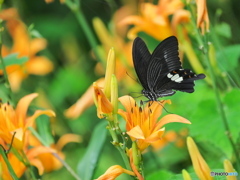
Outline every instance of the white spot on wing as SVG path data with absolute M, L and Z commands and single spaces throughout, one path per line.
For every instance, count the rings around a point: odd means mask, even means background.
M 180 77 L 174 81 L 180 83 L 183 79 L 183 77 Z
M 169 73 L 167 75 L 168 78 L 171 78 L 173 75 Z
M 170 79 L 173 81 L 174 81 L 180 77 L 178 76 L 180 75 L 176 74 Z

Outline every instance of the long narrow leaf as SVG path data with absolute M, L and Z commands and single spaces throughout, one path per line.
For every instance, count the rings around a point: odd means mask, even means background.
M 105 141 L 106 137 L 106 133 L 107 131 L 105 127 L 106 127 L 106 122 L 102 121 L 102 122 L 98 124 L 94 130 L 91 138 L 90 143 L 87 149 L 86 153 L 79 163 L 78 165 L 77 172 L 79 176 L 80 176 L 82 180 L 91 180 L 99 157 L 100 153 Z

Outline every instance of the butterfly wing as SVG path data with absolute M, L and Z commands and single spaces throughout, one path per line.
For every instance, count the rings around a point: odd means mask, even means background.
M 158 90 L 161 87 L 165 84 L 171 81 L 170 79 L 165 76 L 170 72 L 176 69 L 182 69 L 181 63 L 179 58 L 178 49 L 178 43 L 176 37 L 172 36 L 171 36 L 161 42 L 155 49 L 152 54 L 149 66 L 148 65 L 147 75 L 147 79 L 148 85 L 152 91 Z
M 133 45 L 133 51 L 132 51 L 134 67 L 139 80 L 145 90 L 149 90 L 147 79 L 147 71 L 149 63 L 150 63 L 151 55 L 146 45 L 142 39 L 138 37 L 134 40 Z
M 190 70 L 186 69 L 183 69 L 179 58 L 178 47 L 178 42 L 176 37 L 170 36 L 159 44 L 153 52 L 147 72 L 148 72 L 147 77 L 148 86 L 150 87 L 151 91 L 156 93 L 159 97 L 172 95 L 176 92 L 172 91 L 175 90 L 191 93 L 194 92 L 194 81 L 196 80 L 205 78 L 204 74 L 197 75 Z

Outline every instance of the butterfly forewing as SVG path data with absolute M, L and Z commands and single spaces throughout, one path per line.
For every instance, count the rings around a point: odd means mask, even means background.
M 178 47 L 178 42 L 176 37 L 172 36 L 170 36 L 161 42 L 155 49 L 152 54 L 152 58 L 163 58 L 167 65 L 168 72 L 178 69 L 180 69 L 182 68 L 181 63 L 179 58 Z
M 180 60 L 178 55 L 178 44 L 177 39 L 173 36 L 170 37 L 162 41 L 155 49 L 152 54 L 149 66 L 148 67 L 147 76 L 148 82 L 148 86 L 152 89 L 159 91 L 162 86 L 166 83 L 170 82 L 169 78 L 166 77 L 167 74 L 172 71 L 176 69 L 180 69 L 182 68 Z M 161 89 L 162 92 L 166 89 Z
M 148 84 L 147 81 L 147 68 L 149 64 L 151 57 L 151 55 L 146 45 L 142 39 L 138 37 L 134 40 L 133 45 L 133 52 L 132 50 L 133 57 L 133 61 L 136 73 L 140 82 L 142 85 L 144 89 L 149 90 Z

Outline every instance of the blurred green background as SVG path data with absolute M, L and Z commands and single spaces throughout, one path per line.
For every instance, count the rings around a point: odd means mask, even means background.
M 81 135 L 83 140 L 81 143 L 69 143 L 63 150 L 66 162 L 76 171 L 79 164 L 85 155 L 90 144 L 90 140 L 93 136 L 93 130 L 104 121 L 97 118 L 96 113 L 96 107 L 92 106 L 85 111 L 80 117 L 75 120 L 70 120 L 65 117 L 63 112 L 79 99 L 92 83 L 105 75 L 96 73 L 95 68 L 97 62 L 93 55 L 91 46 L 82 28 L 77 21 L 74 15 L 67 6 L 56 0 L 53 3 L 47 4 L 43 0 L 27 1 L 17 1 L 13 0 L 4 2 L 3 9 L 11 7 L 17 8 L 24 23 L 29 27 L 33 27 L 30 31 L 32 36 L 40 36 L 46 39 L 48 43 L 47 48 L 39 53 L 48 57 L 54 64 L 54 71 L 44 76 L 36 76 L 32 75 L 24 80 L 19 91 L 13 94 L 14 99 L 18 99 L 27 94 L 34 92 L 42 92 L 57 115 L 56 120 L 51 123 L 51 128 L 54 133 L 54 137 L 55 143 L 63 134 L 70 133 Z M 169 111 L 182 116 L 192 121 L 192 125 L 174 123 L 165 126 L 167 130 L 174 130 L 178 131 L 185 128 L 189 129 L 189 133 L 196 141 L 204 157 L 212 169 L 219 169 L 223 168 L 223 160 L 226 158 L 232 158 L 232 149 L 226 137 L 225 132 L 216 104 L 213 88 L 203 81 L 196 82 L 195 93 L 189 94 L 179 92 L 170 98 L 174 104 L 165 107 Z M 221 49 L 229 46 L 236 45 L 233 55 L 237 63 L 229 68 L 229 53 L 224 61 L 219 61 L 219 67 L 229 73 L 229 78 L 233 80 L 234 84 L 233 88 L 227 89 L 219 89 L 226 113 L 230 128 L 233 134 L 234 140 L 239 145 L 239 136 L 240 118 L 239 105 L 240 99 L 239 84 L 240 30 L 240 0 L 213 0 L 207 2 L 211 25 L 215 32 L 215 41 L 221 47 L 216 49 L 217 57 L 221 57 Z M 144 159 L 144 165 L 147 179 L 157 179 L 160 175 L 168 177 L 171 173 L 175 174 L 180 174 L 182 169 L 187 169 L 191 172 L 193 172 L 189 155 L 186 146 L 179 148 L 172 142 L 171 142 L 162 149 L 156 152 L 149 151 L 143 155 Z M 99 17 L 109 28 L 114 13 L 127 2 L 118 0 L 114 1 L 106 0 L 81 0 L 80 4 L 87 21 L 93 31 L 92 20 L 95 17 Z M 116 164 L 123 165 L 120 155 L 111 143 L 111 139 L 108 133 L 103 143 L 99 145 L 99 157 L 93 177 L 96 178 L 105 172 L 108 167 Z M 61 179 L 74 179 L 64 167 L 59 170 L 42 175 L 42 180 Z M 129 94 L 133 91 L 140 91 L 142 88 L 133 81 L 133 86 L 129 85 L 119 82 L 120 86 L 119 95 Z M 153 41 L 148 47 L 155 47 L 159 41 Z M 189 62 L 185 61 L 183 67 L 190 68 Z M 121 175 L 118 179 L 127 179 L 129 176 Z M 122 81 L 126 78 L 132 79 L 126 74 Z M 3 37 L 3 43 L 9 39 Z M 122 126 L 124 128 L 124 122 L 121 118 Z M 105 131 L 100 131 L 104 137 Z M 91 161 L 91 153 L 90 155 L 88 161 Z M 130 74 L 136 75 L 131 70 Z M 100 45 L 100 41 L 95 37 Z M 177 175 L 176 178 L 182 179 Z

